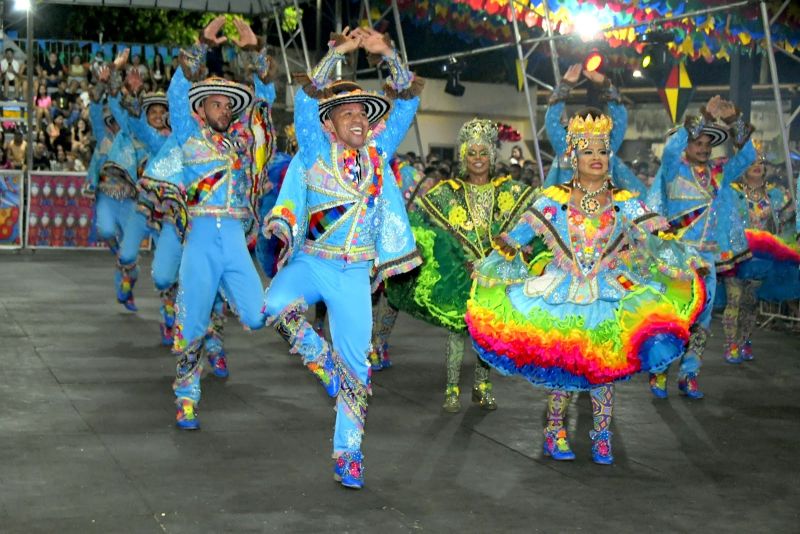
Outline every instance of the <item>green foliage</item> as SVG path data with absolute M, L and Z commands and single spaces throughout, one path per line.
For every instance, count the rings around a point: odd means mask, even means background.
M 145 43 L 160 43 L 182 45 L 189 45 L 195 42 L 200 30 L 218 14 L 211 13 L 154 9 L 138 9 L 83 6 L 79 9 L 70 9 L 65 26 L 74 39 L 96 40 L 100 31 L 103 31 L 103 41 L 108 42 L 113 41 Z M 226 23 L 223 32 L 230 38 L 239 36 L 232 22 L 234 18 L 244 18 L 237 15 L 226 14 Z

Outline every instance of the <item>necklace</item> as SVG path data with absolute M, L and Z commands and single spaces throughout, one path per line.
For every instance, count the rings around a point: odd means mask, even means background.
M 608 181 L 604 181 L 603 185 L 598 189 L 590 193 L 580 182 L 577 178 L 572 182 L 578 190 L 584 193 L 584 195 L 579 204 L 581 209 L 588 215 L 594 215 L 599 211 L 602 205 L 601 204 L 597 197 L 608 189 Z
M 759 201 L 765 197 L 765 182 L 758 186 L 752 187 L 746 183 L 742 183 L 745 195 L 748 200 L 755 202 Z

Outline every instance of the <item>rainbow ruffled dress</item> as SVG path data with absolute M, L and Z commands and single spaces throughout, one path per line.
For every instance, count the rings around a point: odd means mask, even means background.
M 749 198 L 741 184 L 735 183 L 730 187 L 735 193 L 735 206 L 746 227 L 745 234 L 752 258 L 739 266 L 737 276 L 744 279 L 754 279 L 764 281 L 756 293 L 761 300 L 775 301 L 784 301 L 800 298 L 800 251 L 791 236 L 792 200 L 783 188 L 770 184 L 766 186 L 764 194 L 756 198 Z
M 652 212 L 629 191 L 612 189 L 612 204 L 591 218 L 570 203 L 572 187 L 566 184 L 547 188 L 512 230 L 499 238 L 517 251 L 538 235 L 545 241 L 552 259 L 541 273 L 521 260 L 518 253 L 510 262 L 495 251 L 478 266 L 465 320 L 479 356 L 503 374 L 522 375 L 534 384 L 561 390 L 583 390 L 629 377 L 638 371 L 662 371 L 683 352 L 690 327 L 704 306 L 705 288 L 695 269 L 699 267 L 697 253 L 663 233 L 659 238 L 654 233 L 669 228 L 666 219 Z
M 529 187 L 506 176 L 495 179 L 484 185 L 475 185 L 456 179 L 442 181 L 416 202 L 414 211 L 409 213 L 409 220 L 423 263 L 418 269 L 388 281 L 386 286 L 388 301 L 397 308 L 419 319 L 454 332 L 463 332 L 466 328 L 464 317 L 472 283 L 470 275 L 472 262 L 485 258 L 492 250 L 491 239 L 508 228 L 531 203 L 534 191 Z

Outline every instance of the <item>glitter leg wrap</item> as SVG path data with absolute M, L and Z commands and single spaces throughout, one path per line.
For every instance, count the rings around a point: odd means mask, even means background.
M 742 295 L 741 310 L 739 318 L 739 332 L 742 344 L 749 343 L 756 323 L 758 312 L 757 304 L 758 303 L 756 294 L 762 282 L 760 281 L 748 281 L 745 286 Z
M 175 319 L 175 300 L 177 292 L 177 284 L 174 284 L 166 289 L 159 292 L 161 303 L 160 311 L 161 315 L 162 323 L 167 329 L 171 329 L 174 327 Z
M 551 390 L 548 395 L 546 431 L 552 432 L 556 432 L 564 427 L 564 423 L 571 398 L 571 393 L 566 391 L 558 390 Z
M 226 319 L 224 312 L 224 301 L 218 293 L 211 313 L 209 328 L 208 332 L 205 337 L 203 344 L 206 356 L 213 357 L 223 353 L 224 327 Z
M 202 362 L 199 356 L 202 340 L 201 338 L 187 347 L 179 356 L 176 368 L 176 377 L 173 384 L 173 389 L 175 393 L 177 406 L 180 407 L 183 400 L 189 400 L 195 404 L 199 403 L 201 394 L 200 383 L 200 377 L 202 370 Z
M 727 301 L 722 321 L 725 339 L 726 350 L 729 350 L 738 344 L 740 332 L 739 329 L 741 314 L 746 313 L 743 306 L 742 298 L 746 283 L 732 276 L 724 278 Z
M 464 334 L 450 332 L 447 339 L 446 358 L 447 385 L 458 385 L 460 381 L 460 376 L 464 353 Z

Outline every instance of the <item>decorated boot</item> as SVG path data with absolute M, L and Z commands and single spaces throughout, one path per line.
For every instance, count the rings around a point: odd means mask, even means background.
M 655 398 L 664 399 L 668 397 L 667 388 L 667 373 L 650 373 L 649 378 L 649 383 L 651 392 Z
M 216 377 L 221 378 L 228 378 L 229 374 L 226 357 L 224 351 L 214 354 L 208 354 L 208 360 L 211 367 L 211 371 Z
M 726 346 L 724 354 L 724 359 L 727 363 L 732 364 L 739 364 L 743 362 L 743 358 L 738 346 L 734 344 Z
M 200 428 L 199 420 L 197 416 L 195 403 L 189 399 L 179 399 L 176 418 L 176 424 L 179 429 L 186 430 L 195 430 Z
M 561 428 L 557 430 L 545 430 L 544 434 L 543 453 L 546 456 L 550 456 L 553 460 L 562 461 L 575 460 L 575 455 L 571 449 L 567 439 L 567 434 L 565 428 Z
M 612 465 L 614 460 L 612 452 L 611 440 L 612 434 L 607 428 L 601 431 L 590 431 L 590 437 L 592 441 L 592 458 L 593 462 L 603 465 Z
M 682 395 L 683 395 L 690 399 L 701 399 L 705 396 L 699 389 L 697 381 L 697 375 L 694 373 L 688 373 L 682 376 L 681 376 L 678 382 L 678 387 Z
M 461 408 L 460 397 L 460 390 L 458 385 L 452 384 L 448 384 L 445 393 L 445 400 L 443 406 L 444 411 L 451 413 L 455 413 L 459 412 Z
M 354 489 L 360 489 L 364 486 L 363 473 L 363 454 L 359 451 L 346 451 L 334 460 L 334 479 L 346 487 Z
M 473 386 L 471 398 L 472 402 L 478 403 L 481 409 L 489 411 L 497 410 L 497 404 L 492 392 L 492 384 L 489 380 L 478 383 Z
M 747 340 L 742 343 L 740 351 L 741 356 L 743 361 L 752 361 L 755 359 L 753 354 L 752 347 L 752 342 L 749 340 Z

